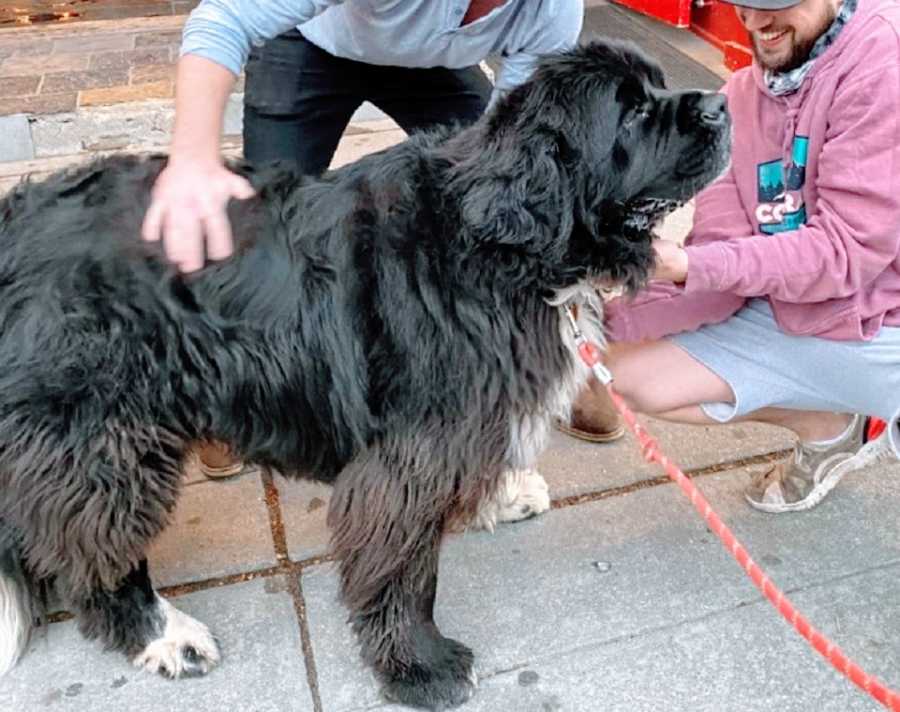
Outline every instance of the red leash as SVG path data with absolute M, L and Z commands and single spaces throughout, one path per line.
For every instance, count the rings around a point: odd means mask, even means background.
M 791 602 L 752 559 L 747 551 L 715 512 L 691 480 L 660 451 L 657 441 L 638 423 L 634 414 L 611 386 L 612 376 L 601 362 L 601 352 L 596 345 L 586 340 L 568 308 L 563 308 L 572 327 L 579 356 L 605 386 L 614 404 L 639 443 L 644 457 L 648 462 L 657 462 L 689 498 L 693 506 L 758 588 L 783 617 L 836 669 L 888 709 L 900 712 L 900 695 L 888 688 L 876 678 L 868 674 L 842 652 L 837 646 L 811 625 L 805 617 L 796 610 Z

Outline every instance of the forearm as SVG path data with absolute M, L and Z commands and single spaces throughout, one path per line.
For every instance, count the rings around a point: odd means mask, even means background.
M 654 340 L 686 331 L 693 331 L 703 325 L 724 321 L 740 309 L 746 300 L 735 295 L 720 293 L 701 293 L 687 294 L 682 288 L 667 282 L 651 282 L 633 298 L 620 297 L 607 303 L 604 308 L 604 314 L 607 337 L 612 341 L 635 342 L 649 339 Z
M 895 260 L 900 248 L 900 223 L 894 210 L 894 216 L 884 215 L 877 232 L 862 233 L 835 219 L 830 220 L 821 214 L 796 230 L 769 235 L 756 235 L 705 245 L 688 247 L 687 291 L 714 291 L 729 292 L 746 297 L 769 296 L 789 303 L 812 303 L 848 297 L 866 288 Z M 874 206 L 869 212 L 876 214 Z
M 176 116 L 170 153 L 172 161 L 189 160 L 212 161 L 218 160 L 220 155 L 220 140 L 226 103 L 236 81 L 235 75 L 223 66 L 203 57 L 192 55 L 186 55 L 179 59 L 176 84 Z

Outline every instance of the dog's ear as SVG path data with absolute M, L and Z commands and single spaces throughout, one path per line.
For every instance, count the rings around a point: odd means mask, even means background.
M 489 142 L 470 162 L 469 169 L 460 175 L 462 232 L 475 244 L 516 245 L 531 245 L 536 252 L 546 250 L 560 234 L 568 234 L 572 226 L 572 193 L 568 168 L 573 159 L 571 149 L 559 133 L 545 126 L 532 129 L 530 136 L 507 140 L 500 136 L 494 143 Z

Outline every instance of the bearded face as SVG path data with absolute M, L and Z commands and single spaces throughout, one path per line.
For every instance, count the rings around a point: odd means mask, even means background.
M 736 7 L 738 17 L 749 33 L 755 58 L 762 68 L 777 72 L 786 72 L 801 66 L 807 59 L 815 42 L 830 26 L 836 17 L 841 0 L 803 0 L 798 5 L 782 10 L 761 10 L 740 6 Z

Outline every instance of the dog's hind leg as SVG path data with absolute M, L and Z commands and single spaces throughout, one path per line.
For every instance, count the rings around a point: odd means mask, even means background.
M 365 451 L 337 477 L 329 513 L 334 550 L 339 558 L 343 601 L 351 611 L 351 621 L 360 641 L 363 659 L 373 666 L 388 700 L 431 709 L 443 709 L 464 703 L 473 693 L 477 683 L 471 650 L 462 644 L 441 635 L 433 619 L 439 550 L 444 524 L 456 501 L 456 475 L 427 459 L 430 448 L 418 443 L 389 452 L 377 447 Z
M 142 560 L 121 582 L 114 590 L 98 588 L 85 595 L 75 597 L 68 602 L 78 617 L 79 629 L 86 638 L 101 640 L 107 648 L 124 652 L 137 667 L 172 678 L 206 674 L 220 659 L 218 646 L 206 626 L 180 611 L 154 591 L 149 578 L 146 560 Z
M 176 504 L 181 481 L 182 440 L 163 430 L 147 427 L 131 427 L 110 423 L 103 435 L 73 444 L 59 441 L 55 429 L 34 440 L 36 445 L 20 457 L 19 475 L 13 479 L 16 489 L 9 501 L 16 503 L 17 524 L 22 527 L 22 546 L 27 563 L 39 578 L 54 577 L 67 608 L 76 614 L 82 634 L 100 640 L 108 648 L 122 651 L 140 667 L 172 677 L 205 673 L 219 658 L 217 645 L 205 627 L 180 612 L 155 593 L 148 577 L 145 553 L 150 541 L 164 529 Z

